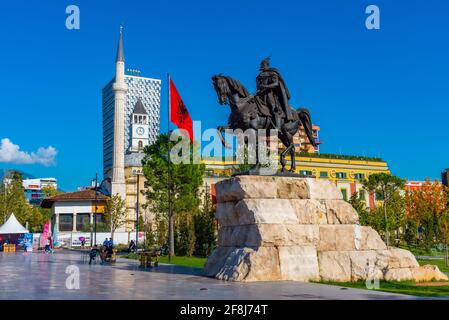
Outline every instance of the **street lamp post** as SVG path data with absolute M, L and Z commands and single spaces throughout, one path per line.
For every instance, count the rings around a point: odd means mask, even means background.
M 6 181 L 3 182 L 4 186 L 4 212 L 5 210 L 4 215 L 4 219 L 3 223 L 6 223 L 7 211 L 8 211 L 7 204 L 7 185 Z
M 136 205 L 136 254 L 138 254 L 138 242 L 139 236 L 138 238 L 139 228 L 139 187 L 140 187 L 139 183 L 139 179 L 140 175 L 138 173 L 137 178 L 137 188 Z
M 95 202 L 94 219 L 94 239 L 91 238 L 91 247 L 92 245 L 92 241 L 93 239 L 94 241 L 94 245 L 96 245 L 96 236 L 97 230 L 96 232 L 97 222 L 97 206 L 98 188 L 98 175 L 96 172 L 95 181 Z
M 105 181 L 110 181 L 110 178 L 108 177 L 104 178 L 100 184 L 99 186 L 98 183 L 98 174 L 96 174 L 95 179 L 95 200 L 94 219 L 94 240 L 93 245 L 92 244 L 92 235 L 91 238 L 91 244 L 92 246 L 97 244 L 96 243 L 97 225 L 97 211 L 98 193 L 98 189 L 100 189 Z

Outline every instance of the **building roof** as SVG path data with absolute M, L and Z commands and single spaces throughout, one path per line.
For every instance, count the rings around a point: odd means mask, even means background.
M 144 159 L 145 155 L 145 153 L 141 152 L 134 152 L 136 153 L 131 153 L 125 154 L 124 167 L 142 167 L 142 160 Z
M 123 42 L 122 37 L 122 26 L 120 26 L 120 30 L 119 41 L 117 51 L 116 62 L 124 62 Z
M 139 97 L 134 107 L 133 114 L 140 114 L 147 115 L 147 111 L 146 111 L 140 98 Z
M 54 203 L 56 202 L 79 201 L 92 201 L 96 199 L 99 201 L 103 201 L 108 199 L 108 197 L 100 192 L 97 193 L 97 199 L 96 196 L 96 191 L 92 189 L 78 191 L 77 192 L 65 193 L 50 197 L 44 198 L 41 204 L 41 207 L 46 208 L 51 208 Z

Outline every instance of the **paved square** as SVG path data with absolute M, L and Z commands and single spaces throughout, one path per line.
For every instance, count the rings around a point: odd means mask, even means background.
M 210 278 L 202 277 L 200 269 L 189 268 L 162 264 L 157 268 L 144 270 L 139 268 L 137 261 L 131 261 L 124 259 L 119 259 L 115 265 L 88 264 L 84 262 L 80 252 L 63 250 L 51 255 L 35 252 L 0 253 L 0 299 L 97 299 L 101 300 L 116 299 L 216 299 L 247 299 L 252 300 L 265 299 L 416 299 L 415 297 L 365 290 L 344 288 L 319 284 L 295 282 L 289 281 L 248 283 L 226 282 Z M 66 272 L 66 268 L 73 265 L 79 268 L 80 289 L 66 289 L 66 280 L 69 276 Z

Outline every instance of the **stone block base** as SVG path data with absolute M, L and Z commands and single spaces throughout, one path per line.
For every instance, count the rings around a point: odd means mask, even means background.
M 411 280 L 419 281 L 448 280 L 447 276 L 439 271 L 438 267 L 429 265 L 420 267 L 415 258 L 409 251 L 396 248 L 388 248 L 374 229 L 359 225 L 358 214 L 350 204 L 343 200 L 335 185 L 329 181 L 304 178 L 261 176 L 239 176 L 218 183 L 215 187 L 218 201 L 216 216 L 220 226 L 218 240 L 218 247 L 207 260 L 204 269 L 204 274 L 218 279 L 232 281 L 268 281 L 283 280 L 306 281 L 332 281 L 343 282 L 377 278 L 396 281 Z

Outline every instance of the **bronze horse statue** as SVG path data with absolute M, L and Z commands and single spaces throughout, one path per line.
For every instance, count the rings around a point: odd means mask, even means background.
M 212 77 L 214 88 L 217 94 L 220 105 L 229 105 L 231 109 L 231 113 L 229 117 L 227 126 L 219 126 L 217 130 L 224 147 L 229 148 L 223 136 L 223 132 L 228 129 L 233 130 L 240 129 L 243 131 L 250 129 L 257 131 L 259 129 L 277 129 L 271 117 L 264 115 L 260 108 L 267 108 L 259 98 L 251 94 L 239 81 L 223 75 L 216 75 Z M 295 157 L 295 146 L 293 142 L 293 137 L 298 131 L 301 123 L 311 144 L 316 147 L 316 143 L 313 137 L 311 116 L 308 110 L 300 107 L 297 111 L 290 107 L 292 111 L 293 119 L 289 121 L 281 120 L 280 128 L 277 132 L 279 138 L 285 147 L 285 149 L 280 155 L 281 171 L 286 172 L 286 155 L 290 152 L 291 164 L 290 172 L 295 172 L 296 168 Z M 259 165 L 259 155 L 257 154 L 256 164 Z

